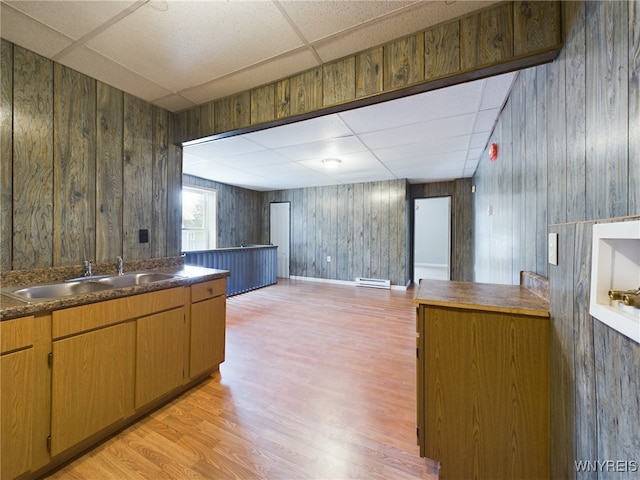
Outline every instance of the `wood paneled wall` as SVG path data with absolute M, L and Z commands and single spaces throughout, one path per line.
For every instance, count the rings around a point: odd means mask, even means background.
M 551 478 L 599 478 L 608 472 L 577 473 L 574 461 L 587 460 L 638 461 L 640 446 L 636 428 L 640 420 L 640 346 L 588 315 L 590 279 L 592 223 L 610 218 L 640 215 L 640 27 L 640 2 L 564 2 L 565 46 L 553 63 L 521 71 L 490 141 L 499 144 L 499 158 L 492 163 L 485 152 L 473 180 L 476 185 L 474 219 L 476 280 L 500 283 L 518 283 L 519 270 L 530 270 L 549 277 L 552 321 L 551 360 L 551 422 L 552 427 Z M 559 233 L 559 266 L 547 265 L 547 231 Z M 636 478 L 637 472 L 612 473 L 617 478 Z
M 453 181 L 411 185 L 410 189 L 412 203 L 410 207 L 411 215 L 411 236 L 414 231 L 413 200 L 419 198 L 439 197 L 450 196 L 451 200 L 451 280 L 460 281 L 473 281 L 473 199 L 471 179 L 466 178 Z M 413 265 L 413 248 L 409 248 L 410 264 Z
M 264 243 L 262 232 L 262 193 L 200 178 L 195 176 L 183 174 L 183 184 L 217 190 L 217 216 L 218 220 L 217 231 L 217 248 L 235 247 L 245 244 L 259 244 Z
M 0 269 L 8 270 L 79 264 L 85 259 L 101 262 L 112 261 L 120 254 L 127 260 L 178 255 L 180 243 L 180 221 L 181 156 L 179 148 L 168 144 L 173 135 L 170 113 L 2 39 L 2 134 L 0 139 L 2 169 L 1 248 Z M 149 229 L 149 243 L 138 243 L 138 229 Z
M 356 277 L 365 277 L 390 279 L 393 285 L 406 285 L 410 278 L 409 247 L 409 188 L 406 180 L 386 181 L 266 192 L 262 194 L 261 225 L 261 243 L 269 243 L 269 206 L 271 202 L 291 202 L 291 252 L 290 271 L 293 276 L 310 277 L 337 280 L 354 281 Z M 326 261 L 327 256 L 331 256 L 331 262 Z
M 513 1 L 491 6 L 462 18 L 402 38 L 385 45 L 376 47 L 269 84 L 184 111 L 176 116 L 176 143 L 182 142 L 255 126 L 282 122 L 328 109 L 343 110 L 351 107 L 350 103 L 357 102 L 362 105 L 407 94 L 408 89 L 416 93 L 547 62 L 555 57 L 562 44 L 559 2 Z

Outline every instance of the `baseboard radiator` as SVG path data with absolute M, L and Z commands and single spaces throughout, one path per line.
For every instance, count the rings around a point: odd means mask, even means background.
M 380 279 L 368 278 L 356 277 L 356 284 L 357 286 L 374 288 L 389 289 L 391 288 L 390 279 Z

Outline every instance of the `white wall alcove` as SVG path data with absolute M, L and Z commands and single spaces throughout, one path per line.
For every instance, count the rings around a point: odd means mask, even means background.
M 590 307 L 589 313 L 597 319 L 637 342 L 640 343 L 640 308 L 625 305 L 622 301 L 609 299 L 609 290 L 634 290 L 640 288 L 640 221 L 629 221 L 627 222 L 603 223 L 593 225 L 592 263 Z

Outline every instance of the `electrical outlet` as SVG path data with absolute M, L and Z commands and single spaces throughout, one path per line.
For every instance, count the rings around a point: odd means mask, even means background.
M 140 229 L 139 232 L 139 243 L 149 243 L 149 234 L 148 229 Z
M 331 262 L 331 256 L 327 256 L 327 262 Z
M 548 233 L 548 263 L 554 265 L 558 265 L 558 233 Z

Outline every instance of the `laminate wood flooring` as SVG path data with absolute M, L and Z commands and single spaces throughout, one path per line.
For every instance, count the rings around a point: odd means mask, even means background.
M 226 360 L 211 378 L 51 475 L 50 479 L 367 479 L 438 479 L 436 462 L 419 457 L 416 439 L 415 311 L 411 303 L 414 291 L 382 290 L 307 281 L 279 279 L 278 284 L 227 299 Z

